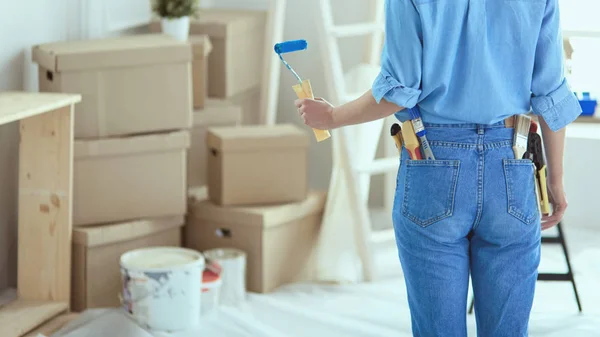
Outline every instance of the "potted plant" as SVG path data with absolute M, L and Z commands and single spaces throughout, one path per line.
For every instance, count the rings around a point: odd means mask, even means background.
M 183 41 L 188 40 L 190 21 L 190 16 L 195 16 L 198 8 L 198 0 L 154 0 L 152 8 L 153 10 L 161 19 L 162 32 Z

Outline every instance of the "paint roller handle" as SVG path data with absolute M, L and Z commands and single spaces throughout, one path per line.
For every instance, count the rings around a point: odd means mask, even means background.
M 315 99 L 313 94 L 311 85 L 309 80 L 303 80 L 301 84 L 299 83 L 294 85 L 293 88 L 296 94 L 299 99 L 307 98 L 310 99 Z M 328 130 L 319 130 L 312 128 L 315 135 L 317 142 L 320 142 L 327 139 L 331 137 L 331 136 Z

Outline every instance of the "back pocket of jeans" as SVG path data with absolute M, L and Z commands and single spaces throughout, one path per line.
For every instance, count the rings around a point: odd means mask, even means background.
M 453 214 L 456 189 L 460 164 L 459 160 L 408 160 L 406 166 L 404 199 L 402 210 L 404 216 L 420 226 L 425 227 L 449 217 Z
M 539 216 L 537 195 L 536 190 L 534 174 L 534 166 L 531 160 L 523 159 L 504 159 L 503 162 L 507 191 L 507 195 L 508 213 L 520 220 L 526 224 L 530 224 L 537 220 Z

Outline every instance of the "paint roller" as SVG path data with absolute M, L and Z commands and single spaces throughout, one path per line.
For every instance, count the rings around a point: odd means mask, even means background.
M 314 99 L 311 85 L 309 80 L 303 80 L 283 58 L 282 54 L 305 50 L 307 49 L 307 44 L 306 40 L 293 40 L 275 44 L 274 50 L 288 70 L 290 70 L 299 82 L 292 87 L 299 99 L 307 98 Z M 313 129 L 317 142 L 330 138 L 330 133 L 326 130 Z

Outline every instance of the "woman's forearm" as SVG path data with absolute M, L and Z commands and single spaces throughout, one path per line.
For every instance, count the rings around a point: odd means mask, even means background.
M 372 94 L 371 89 L 360 97 L 352 101 L 334 108 L 332 113 L 334 122 L 336 128 L 345 126 L 358 124 L 372 121 L 387 117 L 403 109 L 405 109 L 394 104 L 382 99 L 378 105 Z
M 563 163 L 565 142 L 566 128 L 560 130 L 555 132 L 551 130 L 544 120 L 541 118 L 539 119 L 541 127 L 544 146 L 546 155 L 549 184 L 562 184 L 563 174 Z

